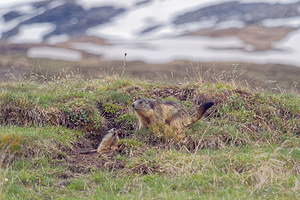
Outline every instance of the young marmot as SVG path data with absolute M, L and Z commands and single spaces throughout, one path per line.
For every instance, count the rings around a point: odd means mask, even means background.
M 82 151 L 79 153 L 84 154 L 95 152 L 102 153 L 107 152 L 113 149 L 113 150 L 116 149 L 116 146 L 119 139 L 118 134 L 118 130 L 115 128 L 113 128 L 108 131 L 108 132 L 103 138 L 100 144 L 97 149 Z
M 174 102 L 170 101 L 163 102 L 159 100 L 149 99 L 143 99 L 133 102 L 132 106 L 139 120 L 139 129 L 147 128 L 151 125 L 160 124 L 166 124 L 172 127 L 176 127 L 176 128 L 180 129 L 184 127 L 188 127 L 194 123 L 198 120 L 203 116 L 207 109 L 208 109 L 215 104 L 212 102 L 207 102 L 201 105 L 197 110 L 193 117 L 191 118 L 188 113 L 185 107 L 179 103 Z

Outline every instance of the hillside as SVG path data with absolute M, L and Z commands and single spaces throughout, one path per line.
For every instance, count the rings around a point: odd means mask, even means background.
M 58 75 L 49 81 L 41 80 L 41 75 L 32 75 L 28 80 L 0 82 L 0 145 L 1 149 L 0 190 L 0 199 L 154 199 L 299 199 L 300 164 L 300 99 L 298 94 L 290 93 L 277 93 L 263 92 L 242 86 L 234 78 L 224 81 L 216 79 L 214 83 L 205 81 L 200 77 L 172 83 L 125 77 L 121 75 L 106 75 L 101 78 L 87 80 L 75 74 L 64 77 Z M 204 118 L 199 121 L 190 129 L 185 130 L 183 136 L 162 127 L 151 130 L 136 131 L 137 120 L 131 108 L 132 101 L 143 98 L 151 98 L 181 102 L 188 110 L 191 115 L 196 106 L 206 101 L 214 101 L 215 105 L 206 114 Z M 105 155 L 93 154 L 78 154 L 82 149 L 96 148 L 105 132 L 112 127 L 120 129 L 118 150 Z
M 129 55 L 127 59 L 131 61 L 140 61 L 152 63 L 165 63 L 175 60 L 190 60 L 202 62 L 242 62 L 260 64 L 279 64 L 300 66 L 298 56 L 300 52 L 299 46 L 300 36 L 300 1 L 294 0 L 268 0 L 258 1 L 238 0 L 234 1 L 216 0 L 199 1 L 195 0 L 178 0 L 174 1 L 148 0 L 113 1 L 95 0 L 14 0 L 7 2 L 0 2 L 0 53 L 6 55 L 15 52 L 21 53 L 33 58 L 43 58 L 73 61 L 81 61 L 91 56 L 109 60 L 122 60 L 125 52 Z

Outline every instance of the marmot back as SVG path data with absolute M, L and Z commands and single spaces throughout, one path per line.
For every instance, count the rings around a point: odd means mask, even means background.
M 194 123 L 202 117 L 208 108 L 209 109 L 214 103 L 212 102 L 208 102 L 201 105 L 197 111 L 193 118 L 190 117 L 185 107 L 179 103 L 168 101 L 164 102 L 159 100 L 149 99 L 142 99 L 135 101 L 132 105 L 133 109 L 134 109 L 136 114 L 139 119 L 139 129 L 146 128 L 150 125 L 159 124 L 166 124 L 173 127 L 179 128 L 187 127 Z

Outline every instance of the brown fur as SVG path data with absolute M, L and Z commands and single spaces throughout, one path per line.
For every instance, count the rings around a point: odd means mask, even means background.
M 207 109 L 208 109 L 215 103 L 211 102 L 208 102 L 201 105 L 197 110 L 193 118 L 190 117 L 187 111 L 184 106 L 179 103 L 174 102 L 170 101 L 163 102 L 159 100 L 149 99 L 143 99 L 135 101 L 132 105 L 133 109 L 134 109 L 136 114 L 139 119 L 139 129 L 147 128 L 151 125 L 160 124 L 166 124 L 172 127 L 175 127 L 179 129 L 190 126 L 197 121 L 203 116 Z
M 119 139 L 118 134 L 117 135 L 118 130 L 114 128 L 108 131 L 108 132 L 103 138 L 100 144 L 97 149 L 82 151 L 79 153 L 84 154 L 95 152 L 102 153 L 108 152 L 117 148 L 116 146 Z

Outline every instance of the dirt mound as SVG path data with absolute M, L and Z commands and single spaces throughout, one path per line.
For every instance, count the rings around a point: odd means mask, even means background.
M 125 165 L 125 162 L 118 160 L 114 159 L 118 152 L 110 152 L 106 154 L 100 154 L 96 152 L 93 152 L 85 154 L 81 154 L 82 150 L 92 149 L 96 149 L 99 144 L 100 139 L 94 135 L 90 135 L 92 134 L 79 138 L 73 145 L 73 149 L 64 149 L 66 154 L 64 158 L 68 165 L 71 172 L 76 173 L 87 173 L 92 170 L 101 169 L 108 169 L 114 171 L 114 170 L 123 169 Z
M 92 152 L 84 154 L 80 153 L 86 150 L 93 150 L 97 148 L 101 140 L 97 134 L 88 134 L 78 139 L 73 145 L 72 149 L 65 149 L 62 151 L 66 152 L 66 156 L 64 158 L 68 165 L 70 170 L 75 173 L 87 173 L 92 170 L 101 169 L 107 169 L 111 171 L 120 170 L 125 169 L 126 162 L 114 158 L 118 155 L 129 156 L 127 157 L 135 156 L 139 156 L 149 148 L 145 146 L 144 147 L 131 145 L 121 140 L 118 146 L 117 150 L 106 153 L 100 154 L 96 152 Z M 132 139 L 132 136 L 128 137 Z
M 86 173 L 92 171 L 90 170 L 103 169 L 108 169 L 111 171 L 119 170 L 124 168 L 126 163 L 123 161 L 113 159 L 116 154 L 116 152 L 112 152 L 108 154 L 105 154 L 101 155 L 98 153 L 81 154 L 77 151 L 71 151 L 73 152 L 69 152 L 67 158 L 66 156 L 66 161 L 68 164 L 71 171 L 75 173 Z

